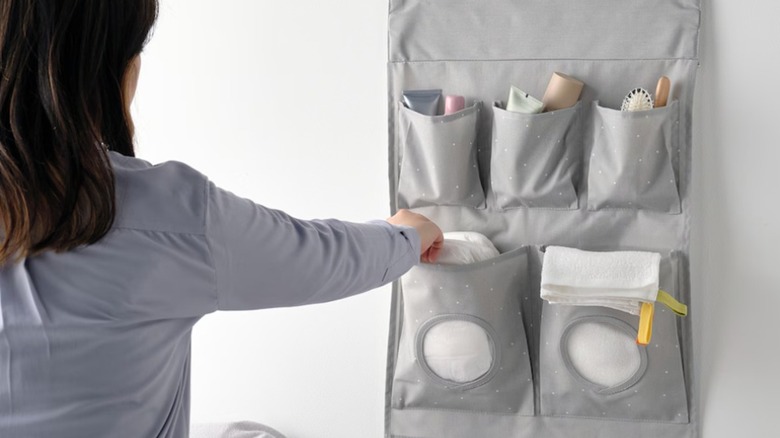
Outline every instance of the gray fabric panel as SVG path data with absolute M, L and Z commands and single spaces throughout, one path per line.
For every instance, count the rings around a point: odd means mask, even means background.
M 581 106 L 579 101 L 574 107 L 540 114 L 527 114 L 510 112 L 497 105 L 493 105 L 492 153 L 490 165 L 491 185 L 495 197 L 494 202 L 499 208 L 532 207 L 570 209 L 578 207 L 578 201 L 574 182 L 575 172 L 579 166 L 581 154 L 581 146 L 578 114 Z
M 428 205 L 460 205 L 485 208 L 484 192 L 478 175 L 476 148 L 477 123 L 482 105 L 478 102 L 463 110 L 453 114 L 438 116 L 430 116 L 418 113 L 398 102 L 399 116 L 400 165 L 398 193 L 400 205 L 403 209 Z
M 579 209 L 569 210 L 517 208 L 502 210 L 492 202 L 494 198 L 489 184 L 493 111 L 483 111 L 478 130 L 478 164 L 482 181 L 487 190 L 487 208 L 479 209 L 454 206 L 427 206 L 414 209 L 436 221 L 444 231 L 471 230 L 485 233 L 503 253 L 524 244 L 538 245 L 552 244 L 573 246 L 589 250 L 645 249 L 664 253 L 673 250 L 687 251 L 689 228 L 688 211 L 690 180 L 690 122 L 693 91 L 697 63 L 693 61 L 637 61 L 632 64 L 619 61 L 502 61 L 489 63 L 467 62 L 393 63 L 390 67 L 392 97 L 396 100 L 403 88 L 422 88 L 439 83 L 448 92 L 458 92 L 486 102 L 503 99 L 515 77 L 532 79 L 536 88 L 526 87 L 538 96 L 542 93 L 547 74 L 554 69 L 574 74 L 588 84 L 584 91 L 583 102 L 598 100 L 605 106 L 617 108 L 625 92 L 639 84 L 647 84 L 663 72 L 673 81 L 672 98 L 678 101 L 680 115 L 679 148 L 676 152 L 682 214 L 677 215 L 645 209 L 587 209 L 587 178 L 575 179 L 579 194 Z M 537 416 L 528 421 L 492 415 L 482 436 L 522 437 L 566 435 L 566 427 L 575 427 L 583 436 L 622 437 L 629 431 L 631 436 L 662 436 L 679 437 L 696 436 L 697 406 L 692 404 L 689 411 L 692 424 L 675 428 L 641 423 L 627 429 L 620 421 L 608 420 L 600 426 L 590 423 L 597 420 L 553 421 Z M 399 436 L 475 436 L 472 428 L 461 428 L 463 434 L 449 433 L 451 416 L 442 411 L 426 411 L 427 415 L 418 415 L 416 410 L 391 409 L 390 398 L 403 311 L 395 302 L 401 302 L 400 289 L 397 283 L 394 287 L 394 305 L 397 313 L 391 320 L 391 341 L 388 368 L 388 397 L 386 411 L 386 430 Z M 593 110 L 591 105 L 582 105 L 582 141 L 581 175 L 588 175 L 588 157 L 593 146 Z M 692 366 L 690 332 L 690 318 L 680 321 L 685 366 Z M 541 314 L 541 305 L 525 317 L 531 345 L 538 342 L 537 324 L 533 321 Z M 392 135 L 390 180 L 397 178 L 398 145 Z M 686 368 L 686 391 L 695 394 L 696 376 Z M 683 298 L 688 294 L 687 259 L 683 263 Z M 474 413 L 466 416 L 479 425 L 486 414 Z M 397 208 L 396 193 L 391 187 L 393 209 Z M 538 369 L 538 356 L 534 355 L 534 374 Z M 416 421 L 425 418 L 424 425 Z
M 699 0 L 650 1 L 630 0 L 599 0 L 579 1 L 557 0 L 425 0 L 390 0 L 389 33 L 390 61 L 537 59 L 636 59 L 695 58 L 697 53 L 695 44 L 700 21 Z
M 402 277 L 404 305 L 404 320 L 398 353 L 392 397 L 393 407 L 400 408 L 438 410 L 458 410 L 507 414 L 534 415 L 534 402 L 529 350 L 518 295 L 528 289 L 527 262 L 527 248 L 521 247 L 491 259 L 467 265 L 418 265 Z M 492 329 L 493 341 L 495 345 L 494 362 L 484 379 L 479 379 L 478 385 L 450 384 L 430 376 L 420 364 L 423 360 L 416 351 L 420 329 L 429 321 L 443 317 L 454 319 L 477 318 Z
M 495 182 L 494 175 L 512 168 L 499 160 L 493 161 L 496 109 L 486 103 L 478 118 L 476 147 L 478 176 L 487 198 L 484 209 L 452 205 L 427 205 L 413 208 L 437 222 L 444 231 L 469 230 L 486 234 L 503 253 L 528 244 L 528 289 L 518 293 L 531 356 L 536 416 L 467 410 L 402 409 L 391 404 L 396 365 L 400 363 L 400 341 L 406 318 L 400 282 L 394 283 L 387 379 L 386 434 L 392 437 L 596 437 L 603 438 L 642 437 L 696 438 L 699 432 L 698 379 L 692 351 L 691 316 L 662 322 L 669 311 L 656 310 L 654 342 L 676 335 L 680 348 L 676 355 L 662 355 L 683 368 L 673 379 L 684 382 L 673 397 L 678 405 L 644 412 L 662 419 L 591 418 L 541 415 L 541 319 L 543 303 L 538 294 L 542 254 L 535 245 L 563 245 L 588 250 L 647 250 L 677 256 L 676 293 L 681 301 L 690 303 L 689 259 L 692 102 L 698 64 L 697 45 L 700 12 L 698 0 L 666 0 L 654 1 L 592 0 L 577 2 L 522 0 L 487 0 L 477 5 L 468 0 L 391 0 L 389 20 L 389 166 L 391 212 L 403 205 L 397 191 L 402 151 L 396 105 L 404 89 L 442 88 L 444 94 L 461 94 L 469 101 L 493 102 L 505 100 L 512 84 L 541 99 L 553 71 L 564 72 L 585 82 L 575 129 L 580 140 L 566 146 L 579 152 L 571 176 L 578 203 L 569 206 L 528 208 L 524 191 L 533 178 L 514 181 L 515 187 Z M 641 87 L 653 91 L 661 74 L 670 77 L 672 84 L 668 108 L 652 110 L 651 120 L 620 120 L 619 137 L 607 138 L 609 144 L 624 143 L 627 135 L 647 133 L 649 143 L 662 142 L 666 156 L 648 159 L 651 190 L 626 183 L 619 192 L 593 184 L 594 197 L 589 186 L 592 153 L 607 144 L 596 135 L 604 117 L 641 117 L 614 112 L 630 89 Z M 640 156 L 618 153 L 609 159 L 621 171 Z M 687 403 L 688 423 L 670 416 L 681 401 Z M 496 201 L 499 194 L 511 192 L 515 205 L 509 206 Z M 675 182 L 668 187 L 660 185 L 670 173 Z M 556 124 L 545 129 L 548 135 L 561 127 Z M 652 366 L 654 354 L 648 354 L 648 371 Z M 653 23 L 652 31 L 642 23 Z
M 601 107 L 597 101 L 592 103 L 594 143 L 591 153 L 588 180 L 589 193 L 588 209 L 608 208 L 639 208 L 671 213 L 680 213 L 680 204 L 674 168 L 678 146 L 679 112 L 679 101 L 672 101 L 665 107 L 642 111 L 630 112 Z

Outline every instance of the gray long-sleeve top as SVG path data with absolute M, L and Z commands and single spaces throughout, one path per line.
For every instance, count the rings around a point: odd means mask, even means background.
M 331 301 L 376 288 L 399 277 L 419 261 L 421 239 L 413 227 L 394 226 L 382 220 L 356 224 L 333 219 L 304 221 L 262 206 L 219 188 L 192 167 L 173 161 L 157 165 L 111 152 L 117 187 L 117 214 L 114 226 L 100 242 L 60 254 L 49 252 L 16 264 L 0 265 L 0 438 L 187 437 L 189 424 L 190 352 L 191 327 L 204 315 L 214 311 L 294 306 Z

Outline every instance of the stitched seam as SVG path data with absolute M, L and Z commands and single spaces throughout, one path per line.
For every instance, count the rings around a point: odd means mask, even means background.
M 420 407 L 408 408 L 401 408 L 394 406 L 391 409 L 401 411 L 420 411 L 447 412 L 464 412 L 494 416 L 501 416 L 505 417 L 509 416 L 513 417 L 518 416 L 530 418 L 537 417 L 539 416 L 532 414 L 523 414 L 516 412 L 511 413 L 509 412 L 494 412 L 482 410 L 474 410 L 466 408 L 461 409 L 449 408 L 424 408 Z
M 126 226 L 114 226 L 113 229 L 117 230 L 134 231 L 154 233 L 177 234 L 182 235 L 203 236 L 206 234 L 203 232 L 190 232 L 171 230 L 163 230 L 142 228 L 138 227 Z
M 217 268 L 214 256 L 211 242 L 206 232 L 206 229 L 211 208 L 210 203 L 210 199 L 208 191 L 209 187 L 209 181 L 207 178 L 204 183 L 204 189 L 203 193 L 205 206 L 204 211 L 203 222 L 204 238 L 208 249 L 214 280 L 214 288 L 213 292 L 215 297 L 216 306 L 216 310 L 221 309 L 220 302 L 219 285 Z
M 491 412 L 478 410 L 458 409 L 424 408 L 406 408 L 392 407 L 393 410 L 402 411 L 428 411 L 451 412 L 467 412 L 475 414 L 481 414 L 493 416 L 516 416 L 530 418 L 544 417 L 565 419 L 570 418 L 575 418 L 602 421 L 633 423 L 650 423 L 674 425 L 685 427 L 690 424 L 690 420 L 687 422 L 677 422 L 665 420 L 628 419 L 615 418 L 609 417 L 601 417 L 587 416 L 542 414 L 538 415 L 511 413 Z
M 628 419 L 608 417 L 581 416 L 573 415 L 567 415 L 543 414 L 539 417 L 564 418 L 575 418 L 596 420 L 605 421 L 614 421 L 628 423 L 653 423 L 675 425 L 686 426 L 690 423 L 690 419 L 686 422 L 678 422 L 666 420 L 635 419 Z

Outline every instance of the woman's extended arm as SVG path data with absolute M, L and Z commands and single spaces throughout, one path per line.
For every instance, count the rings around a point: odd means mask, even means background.
M 293 306 L 331 301 L 373 289 L 396 279 L 420 261 L 421 252 L 435 259 L 435 248 L 441 244 L 441 230 L 421 216 L 398 220 L 413 226 L 388 223 L 383 220 L 355 223 L 331 219 L 300 220 L 278 210 L 267 208 L 218 187 L 209 180 L 207 189 L 208 203 L 206 230 L 216 272 L 218 306 L 219 310 L 241 310 Z

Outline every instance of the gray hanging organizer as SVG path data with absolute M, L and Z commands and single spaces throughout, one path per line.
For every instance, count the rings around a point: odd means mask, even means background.
M 540 280 L 546 246 L 555 245 L 594 251 L 644 250 L 661 254 L 660 286 L 680 301 L 690 304 L 689 258 L 692 102 L 698 64 L 700 0 L 389 0 L 389 167 L 391 212 L 406 207 L 430 217 L 446 231 L 477 231 L 489 237 L 502 254 L 491 260 L 460 266 L 419 265 L 394 284 L 390 323 L 384 434 L 389 437 L 600 437 L 697 437 L 700 431 L 691 324 L 696 308 L 684 319 L 658 307 L 651 344 L 630 352 L 638 370 L 617 383 L 601 384 L 579 374 L 569 346 L 606 326 L 614 333 L 636 334 L 637 316 L 608 308 L 552 305 L 540 299 Z M 481 327 L 487 337 L 485 369 L 471 382 L 442 378 L 422 357 L 421 342 L 437 325 L 454 321 Z M 541 99 L 553 71 L 565 73 L 586 83 L 578 104 L 568 109 L 532 115 L 510 113 L 493 103 L 506 100 L 511 84 Z M 466 97 L 466 109 L 447 116 L 424 116 L 401 105 L 403 90 L 436 89 Z M 667 106 L 639 112 L 620 112 L 620 105 L 627 92 L 639 86 L 653 92 L 660 76 L 669 76 L 672 86 Z

